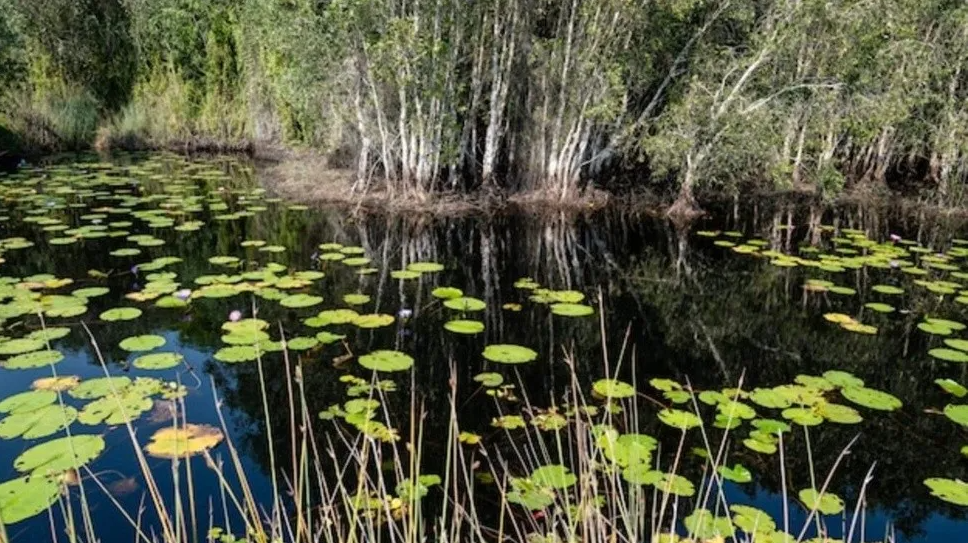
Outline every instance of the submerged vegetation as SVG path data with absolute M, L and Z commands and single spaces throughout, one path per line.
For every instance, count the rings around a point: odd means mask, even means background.
M 630 248 L 553 220 L 498 236 L 493 223 L 443 225 L 441 238 L 414 234 L 394 239 L 390 221 L 370 229 L 360 218 L 324 217 L 332 229 L 321 230 L 306 207 L 281 201 L 247 180 L 252 168 L 240 160 L 194 161 L 172 155 L 121 156 L 119 162 L 81 161 L 29 168 L 1 177 L 0 315 L 3 319 L 0 459 L 12 468 L 0 487 L 2 539 L 50 531 L 77 541 L 402 541 L 817 542 L 902 541 L 919 531 L 926 511 L 964 519 L 968 495 L 963 428 L 968 427 L 964 363 L 968 362 L 967 241 L 921 225 L 911 239 L 853 216 L 828 222 L 824 209 L 811 208 L 801 224 L 791 205 L 753 220 L 670 231 L 656 246 Z M 880 509 L 895 513 L 901 535 L 867 520 Z M 527 261 L 512 246 L 524 239 L 538 240 Z M 629 250 L 620 267 L 607 245 Z
M 23 146 L 43 149 L 158 147 L 245 149 L 257 145 L 309 148 L 326 157 L 331 167 L 346 169 L 357 194 L 380 189 L 399 198 L 481 190 L 486 193 L 533 192 L 546 199 L 571 200 L 593 187 L 621 190 L 646 188 L 677 197 L 677 210 L 689 211 L 703 189 L 738 194 L 754 189 L 808 190 L 832 197 L 847 189 L 896 190 L 953 206 L 963 201 L 968 170 L 965 159 L 968 40 L 968 7 L 948 0 L 856 2 L 719 0 L 439 0 L 412 2 L 373 0 L 294 1 L 158 0 L 1 0 L 0 13 L 0 138 L 19 137 Z

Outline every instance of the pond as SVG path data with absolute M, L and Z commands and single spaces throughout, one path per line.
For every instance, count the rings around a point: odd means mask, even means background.
M 251 537 L 261 522 L 278 538 L 347 540 L 346 533 L 407 537 L 406 525 L 439 538 L 500 540 L 554 541 L 566 520 L 597 518 L 593 531 L 617 531 L 617 541 L 645 541 L 654 532 L 692 533 L 703 540 L 755 533 L 757 541 L 807 540 L 823 534 L 852 541 L 962 541 L 968 531 L 967 389 L 968 255 L 968 227 L 960 221 L 895 207 L 825 207 L 784 199 L 717 206 L 695 225 L 677 226 L 656 215 L 600 211 L 584 216 L 519 211 L 466 217 L 383 216 L 283 202 L 260 185 L 260 166 L 238 158 L 187 158 L 166 154 L 129 154 L 113 158 L 71 157 L 1 175 L 2 212 L 0 422 L 0 511 L 11 540 L 70 533 L 112 541 Z M 437 525 L 437 517 L 466 521 Z

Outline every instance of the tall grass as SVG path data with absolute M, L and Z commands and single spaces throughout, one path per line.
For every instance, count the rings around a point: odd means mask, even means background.
M 93 139 L 97 129 L 100 115 L 96 99 L 88 92 L 78 88 L 64 85 L 57 85 L 52 87 L 31 91 L 23 89 L 13 91 L 8 94 L 4 107 L 0 111 L 0 125 L 4 125 L 7 130 L 18 135 L 20 142 L 27 151 L 36 152 L 75 150 L 86 148 Z
M 131 422 L 125 427 L 147 488 L 145 504 L 159 519 L 158 525 L 146 526 L 143 511 L 127 511 L 112 497 L 97 473 L 85 467 L 80 482 L 82 497 L 85 484 L 95 484 L 118 509 L 119 520 L 131 526 L 138 542 L 193 543 L 204 538 L 222 543 L 248 542 L 335 543 L 384 542 L 391 543 L 497 541 L 616 543 L 667 542 L 722 542 L 829 541 L 821 514 L 810 508 L 802 525 L 792 526 L 790 512 L 797 500 L 788 498 L 785 436 L 780 435 L 780 463 L 784 508 L 783 519 L 773 519 L 785 535 L 776 533 L 694 534 L 680 526 L 685 517 L 696 530 L 705 525 L 703 516 L 731 516 L 719 468 L 727 465 L 731 434 L 727 430 L 717 442 L 704 424 L 695 430 L 705 458 L 702 476 L 688 500 L 669 482 L 647 486 L 626 483 L 616 457 L 605 452 L 602 436 L 606 426 L 630 433 L 642 427 L 655 400 L 639 393 L 606 406 L 586 393 L 571 352 L 561 359 L 570 376 L 560 405 L 553 396 L 549 408 L 541 408 L 527 395 L 518 371 L 512 372 L 520 385 L 490 396 L 499 414 L 516 404 L 530 420 L 520 429 L 501 428 L 482 438 L 463 430 L 458 417 L 460 392 L 457 365 L 452 361 L 447 385 L 449 414 L 446 435 L 427 436 L 425 404 L 418 394 L 414 374 L 410 373 L 409 412 L 398 421 L 388 407 L 395 391 L 374 372 L 370 380 L 348 382 L 358 394 L 355 408 L 341 403 L 343 412 L 326 422 L 310 410 L 301 361 L 283 352 L 284 371 L 274 372 L 272 379 L 285 379 L 288 413 L 278 414 L 289 418 L 288 450 L 278 450 L 270 421 L 266 421 L 272 493 L 267 501 L 254 493 L 235 442 L 228 438 L 220 450 L 201 452 L 202 461 L 185 457 L 172 460 L 169 474 L 151 468 Z M 93 526 L 87 500 L 76 511 L 70 509 L 70 500 L 62 500 L 63 515 L 71 541 L 91 541 L 104 526 Z M 867 542 L 863 521 L 868 478 L 855 482 L 860 490 L 856 504 L 843 515 L 843 542 Z M 193 482 L 201 469 L 215 474 L 223 507 L 220 515 L 210 509 L 207 520 L 199 518 L 205 501 Z M 674 451 L 657 451 L 660 471 L 678 475 L 686 462 L 687 431 L 681 431 Z M 821 493 L 826 492 L 842 458 L 850 452 L 850 442 L 826 474 L 811 465 L 809 474 L 795 474 Z M 562 464 L 575 479 L 568 484 L 544 484 L 528 477 L 536 468 Z M 602 362 L 605 375 L 617 373 L 623 363 L 635 365 L 635 353 L 624 346 L 614 357 L 603 347 Z M 190 419 L 183 399 L 171 405 L 172 428 L 184 428 Z M 265 417 L 271 414 L 262 359 L 257 362 Z M 516 498 L 535 491 L 543 506 L 528 510 Z M 231 435 L 217 393 L 215 407 L 224 435 Z M 92 333 L 89 338 L 106 376 L 110 373 Z M 541 424 L 553 414 L 566 414 L 566 424 Z M 808 430 L 804 428 L 806 454 L 812 459 Z M 699 415 L 699 403 L 691 396 L 692 410 Z M 514 405 L 506 401 L 513 394 L 521 394 Z M 171 477 L 171 495 L 160 492 L 168 484 Z M 79 528 L 73 521 L 75 514 L 84 519 Z

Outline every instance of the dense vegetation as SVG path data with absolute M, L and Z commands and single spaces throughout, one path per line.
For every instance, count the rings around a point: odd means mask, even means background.
M 968 85 L 968 6 L 953 0 L 870 0 L 863 2 L 787 0 L 0 0 L 0 142 L 16 133 L 23 145 L 46 149 L 66 149 L 100 143 L 106 146 L 161 146 L 179 142 L 253 142 L 312 148 L 356 172 L 356 191 L 376 187 L 423 196 L 442 190 L 537 191 L 567 200 L 593 181 L 624 173 L 637 184 L 678 191 L 680 204 L 692 204 L 694 191 L 706 188 L 736 193 L 751 187 L 812 189 L 831 196 L 851 186 L 917 189 L 952 204 L 962 200 L 967 179 Z

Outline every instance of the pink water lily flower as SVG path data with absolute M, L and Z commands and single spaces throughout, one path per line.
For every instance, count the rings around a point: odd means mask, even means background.
M 242 319 L 242 315 L 241 311 L 237 310 L 234 310 L 230 312 L 229 317 L 228 317 L 231 322 L 237 322 Z

